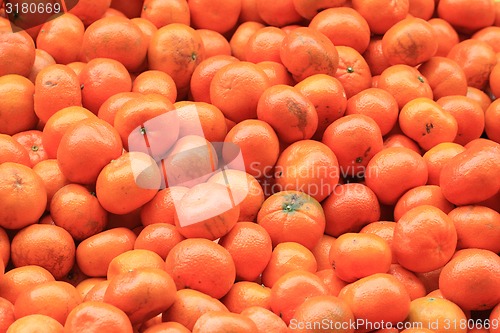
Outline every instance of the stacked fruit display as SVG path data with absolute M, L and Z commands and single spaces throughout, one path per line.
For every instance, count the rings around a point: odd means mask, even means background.
M 496 0 L 152 0 L 0 1 L 0 333 L 189 333 L 283 333 L 287 332 L 398 333 L 500 333 L 500 98 L 500 2 Z

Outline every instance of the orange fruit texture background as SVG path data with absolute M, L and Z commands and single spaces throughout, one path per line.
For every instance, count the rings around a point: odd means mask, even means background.
M 61 15 L 37 26 L 31 26 L 54 1 L 0 0 L 0 333 L 500 333 L 500 0 L 70 0 Z

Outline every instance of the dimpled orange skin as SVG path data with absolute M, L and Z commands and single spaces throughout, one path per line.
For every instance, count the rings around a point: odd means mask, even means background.
M 311 140 L 302 140 L 292 144 L 283 151 L 276 163 L 275 170 L 280 174 L 275 176 L 276 180 L 276 184 L 284 190 L 296 190 L 303 191 L 311 196 L 319 202 L 323 201 L 327 197 L 332 193 L 339 180 L 338 164 L 336 155 L 323 143 Z
M 418 97 L 422 97 L 433 98 L 433 92 L 425 77 L 415 68 L 404 64 L 398 64 L 386 68 L 380 75 L 378 87 L 387 91 L 394 96 L 400 109 L 408 102 Z
M 62 137 L 57 150 L 57 154 L 58 164 L 62 172 L 70 181 L 82 184 L 90 184 L 95 183 L 102 169 L 111 161 L 121 156 L 123 149 L 122 143 L 118 133 L 111 125 L 104 121 L 96 118 L 92 118 L 83 120 L 68 129 Z M 92 163 L 88 163 L 88 159 L 92 159 Z
M 30 159 L 28 151 L 24 148 L 22 144 L 17 141 L 9 135 L 5 134 L 0 134 L 0 147 L 2 151 L 2 155 L 0 155 L 0 163 L 4 163 L 9 162 L 23 165 L 27 167 L 31 167 L 32 163 Z
M 189 85 L 191 76 L 196 66 L 204 59 L 204 48 L 202 40 L 196 32 L 196 31 L 188 26 L 178 23 L 173 23 L 159 29 L 152 35 L 148 51 L 148 60 L 151 69 L 164 71 L 172 77 L 176 85 L 179 95 L 183 97 Z
M 5 26 L 0 27 L 0 44 L 2 45 L 0 48 L 0 61 L 2 64 L 0 71 L 0 76 L 8 74 L 18 74 L 24 76 L 28 75 L 35 60 L 36 53 L 33 41 L 25 31 L 17 33 L 13 33 L 10 26 Z
M 467 318 L 463 310 L 456 304 L 442 297 L 427 295 L 427 296 L 418 298 L 412 301 L 410 305 L 410 309 L 407 321 L 412 324 L 423 323 L 423 329 L 430 329 L 432 325 L 432 331 L 436 333 L 463 333 L 470 332 L 464 326 L 460 327 L 459 323 L 466 323 Z M 447 324 L 455 321 L 457 323 L 456 327 Z
M 249 318 L 256 324 L 258 330 L 254 333 L 265 333 L 269 332 L 282 333 L 289 333 L 289 329 L 282 319 L 271 311 L 267 309 L 263 308 L 259 306 L 252 306 L 242 311 L 241 314 Z
M 84 60 L 88 61 L 95 58 L 111 58 L 121 62 L 129 71 L 137 71 L 146 58 L 147 48 L 147 40 L 139 27 L 126 18 L 118 17 L 106 17 L 95 22 L 87 28 L 83 38 L 82 49 Z
M 377 273 L 388 273 L 392 259 L 390 246 L 383 238 L 377 235 L 368 233 L 345 233 L 338 237 L 332 246 L 329 253 L 330 260 L 337 276 L 344 281 L 349 282 L 353 282 L 361 278 Z
M 0 164 L 0 195 L 2 199 L 0 202 L 0 209 L 2 212 L 0 215 L 0 226 L 4 228 L 15 229 L 19 229 L 34 223 L 40 218 L 46 206 L 47 200 L 45 185 L 40 177 L 31 169 L 24 165 L 10 162 L 5 162 Z M 31 208 L 27 212 L 24 206 L 24 204 Z M 16 187 L 16 191 L 11 190 Z
M 323 210 L 319 202 L 312 197 L 302 192 L 296 191 L 281 191 L 268 198 L 263 204 L 257 216 L 257 222 L 267 230 L 270 235 L 274 245 L 288 241 L 295 241 L 311 249 L 316 245 L 324 231 L 325 225 L 325 218 Z M 306 225 L 310 229 L 314 228 L 314 233 L 312 229 L 307 238 L 302 234 L 307 229 Z M 285 229 L 288 232 L 284 233 Z
M 423 185 L 427 182 L 428 174 L 427 165 L 421 156 L 417 153 L 408 148 L 400 147 L 390 147 L 382 150 L 373 157 L 368 164 L 366 169 L 365 176 L 366 185 L 374 191 L 382 204 L 395 204 L 401 195 L 402 195 L 408 190 L 414 187 Z
M 75 262 L 75 247 L 73 239 L 67 231 L 60 227 L 53 225 L 34 224 L 20 230 L 13 239 L 11 246 L 11 260 L 15 267 L 20 267 L 30 265 L 35 265 L 40 266 L 46 269 L 57 279 L 61 279 L 69 273 Z M 57 252 L 57 256 L 52 255 Z
M 394 323 L 404 321 L 408 313 L 410 306 L 410 297 L 403 284 L 394 277 L 386 273 L 376 273 L 358 280 L 342 288 L 339 294 L 339 298 L 347 302 L 347 303 L 352 310 L 355 318 L 362 318 L 367 322 L 375 323 L 381 321 Z M 362 332 L 370 330 L 365 328 Z
M 429 59 L 436 54 L 438 47 L 438 43 L 436 39 L 431 25 L 424 20 L 419 18 L 407 18 L 397 23 L 386 32 L 382 40 L 382 46 L 384 54 L 391 65 L 400 64 L 406 64 L 411 66 L 415 66 Z
M 500 122 L 498 122 L 499 117 L 500 113 L 500 99 L 497 99 L 488 106 L 485 112 L 485 130 L 487 135 L 489 139 L 494 141 L 500 144 Z
M 498 162 L 500 159 L 500 145 L 492 145 L 483 147 L 479 146 L 470 148 L 454 157 L 447 163 L 443 166 L 440 176 L 440 183 L 445 198 L 456 205 L 464 205 L 478 203 L 491 197 L 500 191 L 500 165 Z
M 281 60 L 297 81 L 301 81 L 307 77 L 316 74 L 326 74 L 334 76 L 338 66 L 339 60 L 338 53 L 333 44 L 325 35 L 311 28 L 301 27 L 294 30 L 286 36 L 281 45 L 280 56 Z
M 486 310 L 491 309 L 500 302 L 500 257 L 494 252 L 488 250 L 471 248 L 458 251 L 454 256 L 442 269 L 439 279 L 439 287 L 444 297 L 458 305 L 465 310 Z
M 382 150 L 383 146 L 382 134 L 379 127 L 373 119 L 365 115 L 357 114 L 345 116 L 337 120 L 327 127 L 321 141 L 330 148 L 338 159 L 341 175 L 345 177 L 348 176 L 355 177 L 361 175 L 366 170 L 366 166 L 376 153 Z
M 175 300 L 176 291 L 176 287 L 174 282 L 170 275 L 162 269 L 154 268 L 139 268 L 134 270 L 130 270 L 117 275 L 110 279 L 110 282 L 104 296 L 104 301 L 119 308 L 127 314 L 132 324 L 136 324 L 141 323 L 158 315 L 169 308 Z
M 337 237 L 347 232 L 359 232 L 361 228 L 369 223 L 374 222 L 379 220 L 381 215 L 380 205 L 376 195 L 370 188 L 363 184 L 355 182 L 337 185 L 332 194 L 326 199 L 322 203 L 326 219 L 325 234 L 335 237 Z
M 461 95 L 465 96 L 467 92 L 467 79 L 463 70 L 454 60 L 440 56 L 434 56 L 418 67 L 419 72 L 425 77 L 433 92 L 433 96 L 435 100 L 445 96 L 454 95 Z
M 254 64 L 246 61 L 241 61 L 226 65 L 216 72 L 210 84 L 210 99 L 212 104 L 217 107 L 224 113 L 225 117 L 236 122 L 240 122 L 246 119 L 256 118 L 256 109 L 260 97 L 266 89 L 270 87 L 268 78 L 264 71 Z
M 11 135 L 13 135 L 23 130 L 27 130 L 34 127 L 38 120 L 34 111 L 34 100 L 33 102 L 34 85 L 27 78 L 14 74 L 4 75 L 0 77 L 0 95 L 3 103 L 0 106 L 0 118 L 1 122 L 0 129 L 0 133 Z
M 467 149 L 458 144 L 450 142 L 446 142 L 437 145 L 424 153 L 423 157 L 428 167 L 428 185 L 439 185 L 440 172 L 444 164 L 450 159 L 460 153 Z
M 495 12 L 494 7 L 496 1 L 482 0 L 475 2 L 475 5 L 471 7 L 468 6 L 469 2 L 462 0 L 445 0 L 439 2 L 437 6 L 437 13 L 439 16 L 447 21 L 456 28 L 459 32 L 470 32 L 479 30 L 481 28 L 494 24 L 495 18 Z
M 485 113 L 478 102 L 466 96 L 446 96 L 437 100 L 437 103 L 442 107 L 444 111 L 449 113 L 457 120 L 458 130 L 454 142 L 464 146 L 471 141 L 480 138 L 484 131 L 485 127 Z
M 231 230 L 231 231 L 219 240 L 219 244 L 225 248 L 231 255 L 235 264 L 236 272 L 236 276 L 238 280 L 254 281 L 259 277 L 270 261 L 272 254 L 272 242 L 271 238 L 265 229 L 261 226 L 252 222 L 238 222 Z
M 296 89 L 292 87 L 284 85 L 277 85 L 267 88 L 259 99 L 257 106 L 257 118 L 266 122 L 272 126 L 280 140 L 286 143 L 290 143 L 301 140 L 312 138 L 318 127 L 318 115 L 314 106 L 311 101 Z
M 447 214 L 453 222 L 457 231 L 458 240 L 457 245 L 457 249 L 474 248 L 490 250 L 496 253 L 500 253 L 500 242 L 497 241 L 500 239 L 500 213 L 496 210 L 480 205 L 469 205 L 455 208 Z M 481 238 L 476 236 L 481 234 Z
M 167 256 L 165 269 L 173 278 L 178 290 L 183 289 L 192 289 L 200 291 L 213 297 L 218 299 L 225 295 L 231 288 L 235 280 L 236 274 L 236 270 L 234 262 L 229 252 L 221 246 L 209 240 L 198 238 L 184 240 L 174 246 Z
M 347 97 L 344 88 L 339 80 L 331 76 L 324 74 L 318 74 L 309 77 L 296 84 L 295 87 L 297 89 L 304 95 L 313 102 L 318 115 L 318 127 L 313 138 L 319 140 L 322 136 L 326 128 L 334 121 L 340 118 L 346 113 L 347 101 Z
M 392 26 L 406 17 L 409 12 L 410 1 L 406 0 L 394 1 L 360 0 L 353 0 L 352 3 L 353 8 L 358 12 L 366 19 L 373 34 L 383 34 Z
M 438 208 L 428 205 L 422 205 L 411 209 L 402 216 L 398 221 L 394 230 L 393 247 L 393 253 L 396 257 L 399 264 L 405 268 L 414 272 L 428 272 L 441 267 L 448 262 L 453 255 L 457 244 L 457 235 L 456 230 L 452 221 L 445 213 Z M 426 257 L 426 261 L 421 259 Z
M 306 299 L 297 309 L 293 318 L 299 322 L 309 322 L 313 323 L 328 320 L 334 323 L 345 323 L 354 322 L 355 320 L 353 313 L 347 303 L 332 295 L 323 295 L 319 296 L 316 296 Z M 355 328 L 347 326 L 334 331 L 340 333 L 353 333 Z M 308 328 L 298 329 L 298 333 L 304 333 L 311 332 Z
M 161 184 L 161 174 L 154 161 L 150 156 L 139 152 L 131 152 L 124 154 L 113 160 L 101 170 L 96 182 L 96 192 L 100 203 L 106 211 L 116 214 L 124 214 L 129 213 L 149 202 L 156 194 Z
M 193 333 L 219 333 L 226 332 L 253 333 L 257 331 L 257 327 L 255 323 L 247 317 L 239 314 L 221 311 L 219 312 L 208 312 L 199 317 L 192 330 Z
M 399 199 L 394 208 L 394 218 L 396 222 L 402 215 L 410 209 L 420 205 L 427 204 L 432 205 L 440 209 L 445 213 L 448 214 L 455 206 L 445 199 L 443 195 L 440 187 L 436 185 L 426 185 L 422 186 L 416 187 L 408 191 Z
M 175 224 L 179 232 L 186 238 L 204 238 L 214 240 L 226 235 L 234 226 L 237 223 L 240 212 L 240 205 L 234 205 L 228 206 L 228 199 L 233 200 L 231 191 L 228 186 L 212 182 L 208 182 L 195 185 L 187 192 L 178 203 L 175 203 L 177 212 L 174 217 Z M 219 211 L 221 208 L 211 211 L 213 208 L 219 205 L 227 207 L 225 211 Z
M 65 65 L 55 64 L 47 67 L 40 71 L 35 81 L 34 102 L 34 108 L 35 112 L 40 119 L 45 122 L 54 114 L 61 109 L 65 107 L 82 105 L 82 94 L 78 76 Z
M 56 192 L 53 197 L 50 205 L 51 217 L 56 225 L 62 227 L 68 231 L 74 239 L 80 241 L 100 232 L 105 228 L 108 218 L 107 213 L 100 205 L 96 197 L 82 185 L 76 184 L 68 184 Z
M 217 299 L 198 291 L 191 289 L 179 289 L 176 294 L 176 299 L 169 309 L 162 314 L 162 318 L 163 322 L 177 322 L 192 330 L 194 325 L 199 317 L 206 312 L 217 311 L 224 311 L 229 312 L 225 305 Z
M 467 39 L 452 47 L 447 56 L 449 58 L 455 61 L 461 66 L 465 73 L 467 80 L 468 86 L 474 87 L 483 90 L 486 86 L 488 82 L 489 76 L 493 68 L 497 64 L 496 54 L 493 48 L 487 43 L 481 40 Z
M 428 150 L 438 144 L 444 142 L 452 142 L 456 137 L 458 130 L 458 124 L 455 118 L 449 113 L 444 111 L 441 106 L 429 98 L 421 97 L 413 100 L 409 102 L 401 109 L 399 117 L 399 125 L 404 134 L 417 142 L 424 150 Z
M 278 280 L 281 277 L 287 273 L 294 271 L 305 271 L 313 273 L 316 272 L 318 267 L 316 259 L 313 253 L 304 246 L 296 242 L 283 242 L 275 246 L 270 259 L 265 269 L 262 273 L 261 283 L 265 286 L 271 288 Z
M 306 300 L 311 297 L 324 295 L 328 295 L 328 288 L 323 283 L 320 278 L 311 272 L 296 270 L 282 275 L 276 282 L 271 289 L 271 297 L 270 302 L 272 311 L 283 319 L 285 323 L 289 324 L 294 315 L 297 308 Z

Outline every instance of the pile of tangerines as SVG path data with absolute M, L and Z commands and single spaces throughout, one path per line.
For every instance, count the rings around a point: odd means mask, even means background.
M 5 2 L 0 13 L 0 333 L 140 333 L 283 333 L 287 332 L 398 333 L 500 333 L 500 97 L 500 29 L 500 0 L 487 0 L 81 0 L 67 12 L 33 28 L 13 33 L 13 25 L 29 22 L 36 13 L 19 12 L 8 21 Z

